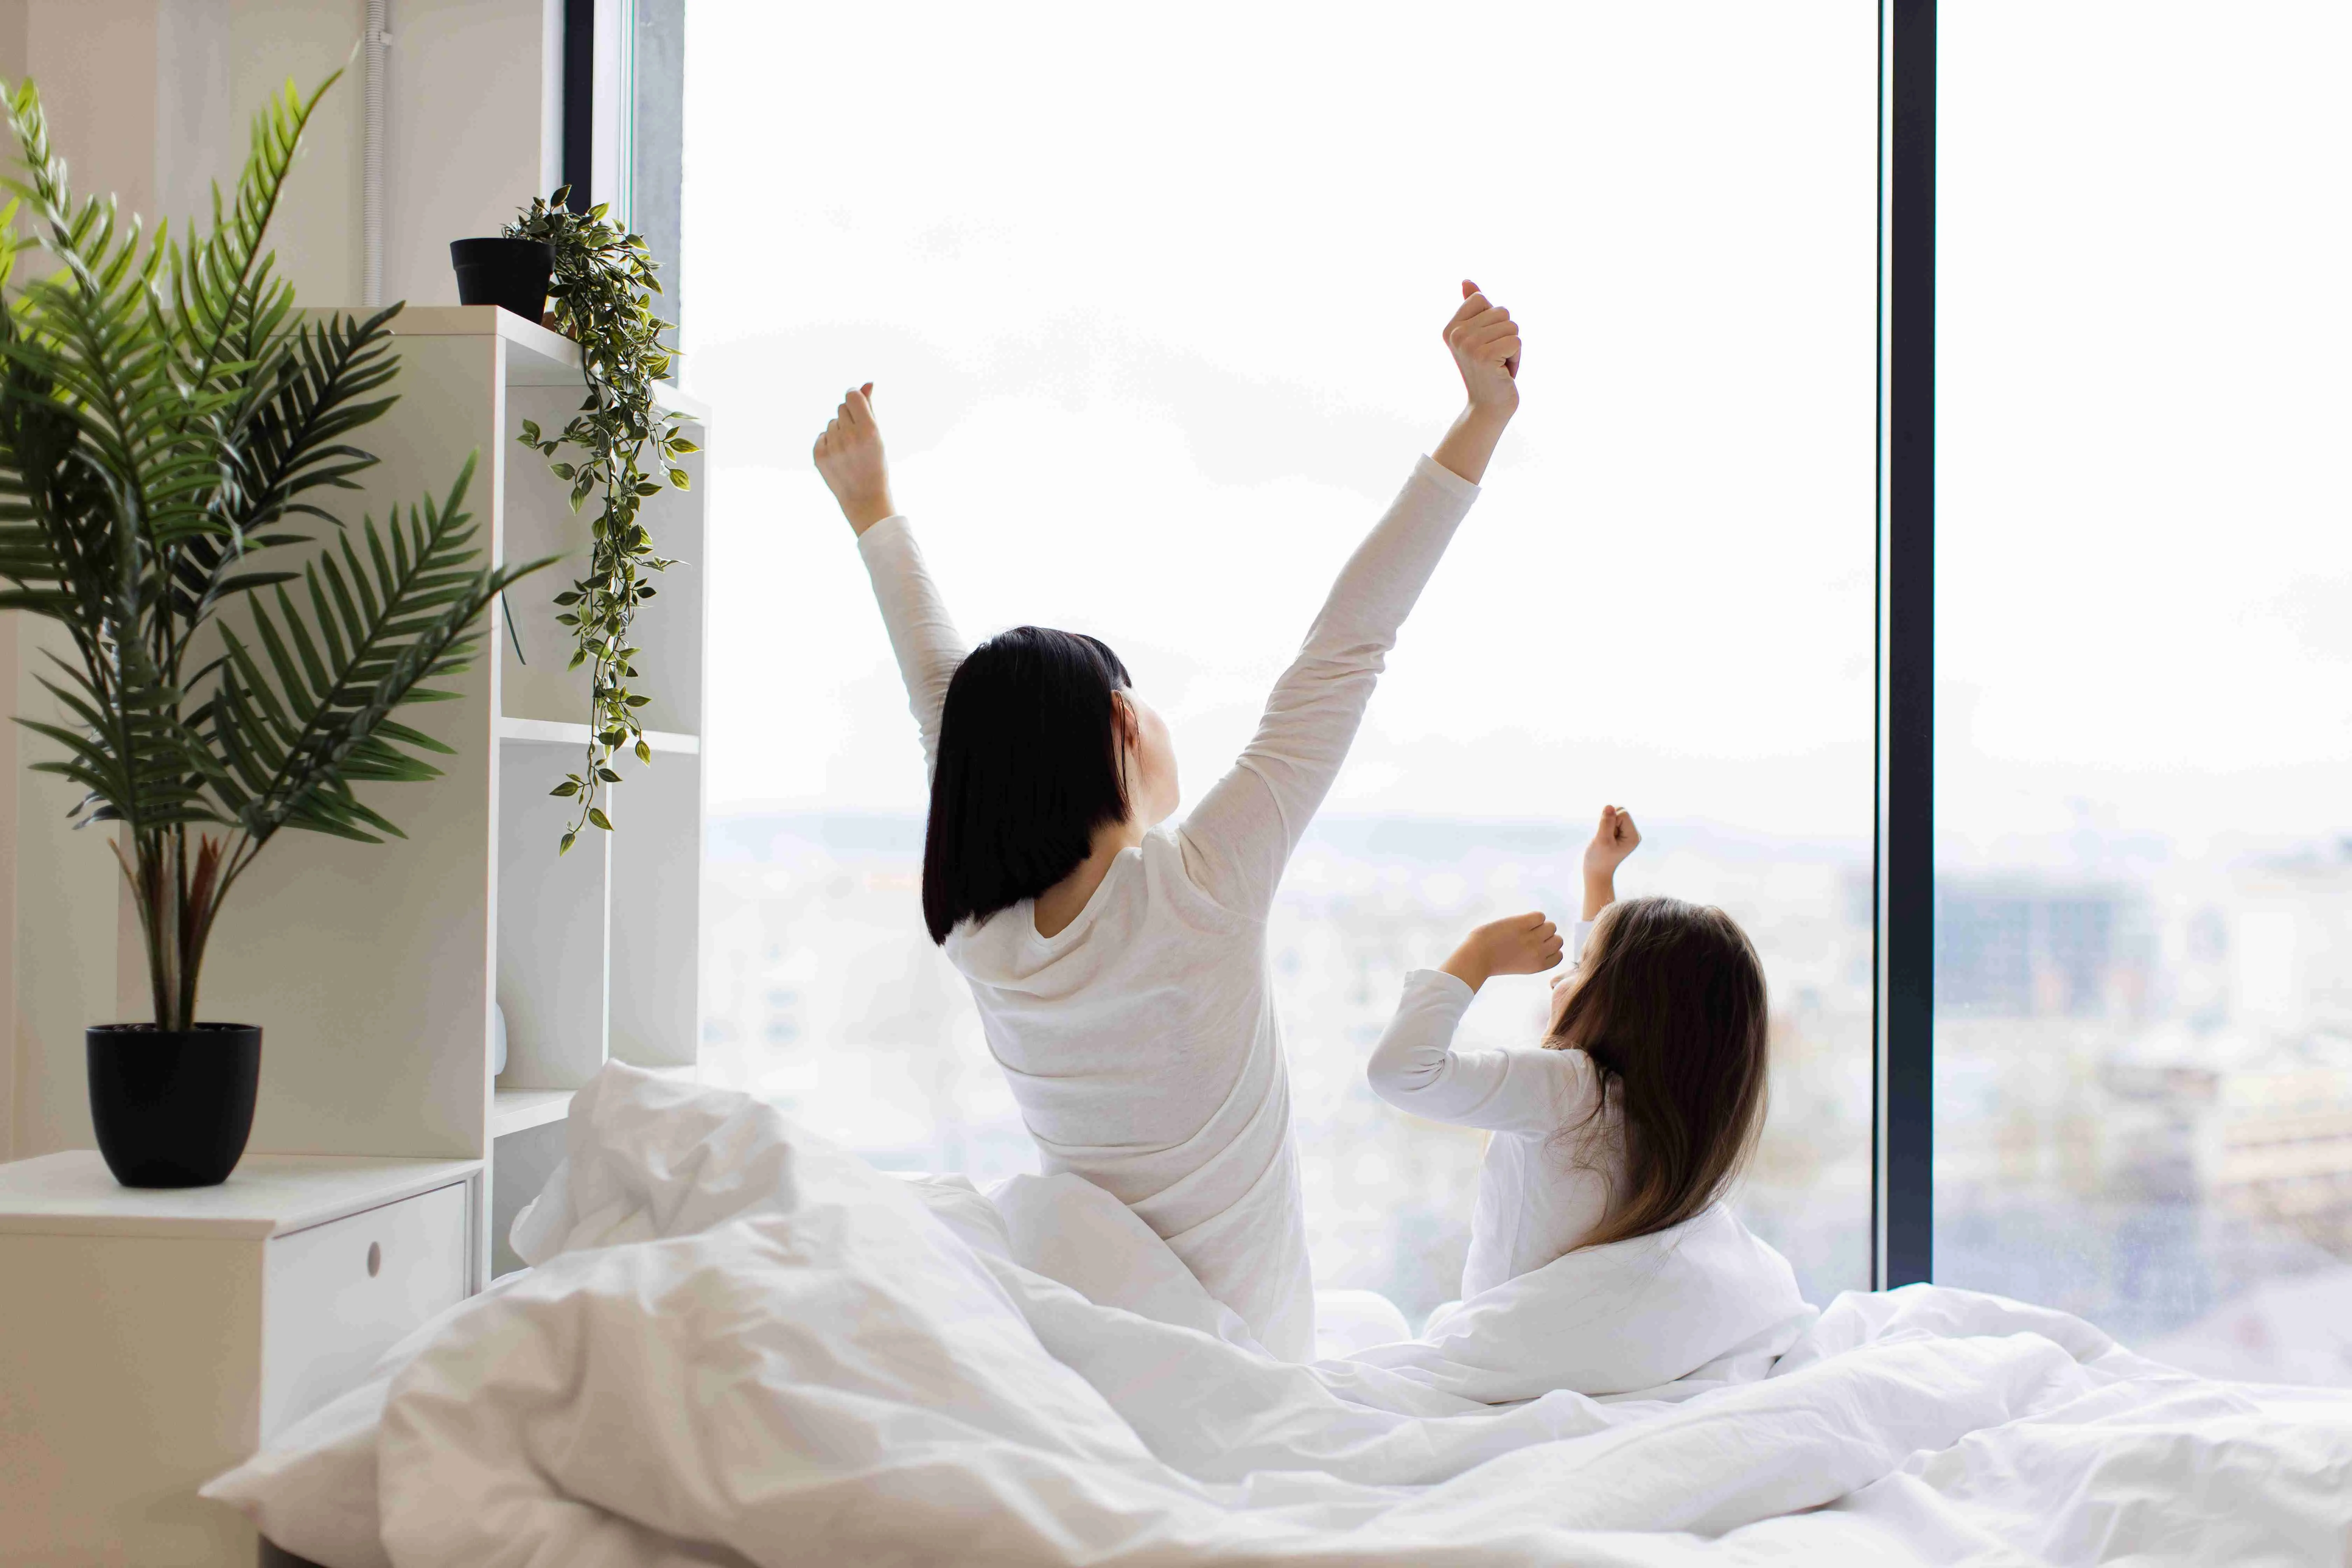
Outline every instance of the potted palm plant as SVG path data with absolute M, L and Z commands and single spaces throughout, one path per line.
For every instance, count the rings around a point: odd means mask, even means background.
M 142 925 L 152 1021 L 91 1026 L 86 1042 L 94 1131 L 110 1168 L 125 1185 L 191 1186 L 225 1181 L 249 1135 L 258 1079 L 260 1026 L 198 1020 L 199 976 L 217 913 L 252 861 L 286 828 L 375 843 L 400 833 L 353 785 L 436 777 L 425 755 L 450 748 L 391 717 L 396 708 L 446 695 L 433 685 L 466 667 L 502 588 L 540 565 L 488 568 L 466 505 L 470 458 L 444 496 L 351 528 L 321 503 L 376 460 L 353 439 L 392 405 L 394 307 L 366 318 L 304 320 L 263 245 L 301 139 L 330 79 L 306 100 L 289 87 L 258 115 L 243 177 L 207 230 L 148 237 L 108 200 L 73 199 L 30 81 L 6 98 L 24 167 L 0 231 L 0 605 L 58 621 L 74 647 L 43 679 L 59 706 L 55 720 L 19 719 L 58 748 L 35 765 L 81 786 L 77 823 L 109 836 Z M 56 266 L 46 276 L 15 281 L 20 210 Z

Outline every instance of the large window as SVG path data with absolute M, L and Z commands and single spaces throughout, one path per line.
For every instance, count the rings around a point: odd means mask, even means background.
M 1620 885 L 1722 903 L 1755 935 L 1773 986 L 1773 1121 L 1740 1207 L 1794 1261 L 1814 1298 L 1869 1282 L 1876 7 L 1869 4 L 1558 5 L 1481 6 L 698 5 L 689 39 L 686 213 L 689 378 L 726 426 L 715 448 L 710 886 L 704 1062 L 886 1163 L 999 1175 L 1035 1160 L 959 980 L 922 936 L 915 894 L 925 785 L 913 729 L 849 534 L 807 464 L 806 447 L 846 384 L 874 379 L 898 489 L 967 636 L 1033 620 L 1104 636 L 1173 723 L 1190 801 L 1228 765 L 1345 555 L 1459 403 L 1437 331 L 1466 275 L 1511 305 L 1528 331 L 1525 405 L 1471 521 L 1405 632 L 1349 765 L 1287 879 L 1271 934 L 1319 1282 L 1380 1288 L 1414 1313 L 1456 1293 L 1480 1135 L 1413 1121 L 1371 1099 L 1361 1070 L 1409 967 L 1435 963 L 1470 923 L 1529 906 L 1573 916 L 1580 849 L 1601 803 L 1629 805 L 1649 837 Z M 1465 1026 L 1476 1040 L 1533 1043 L 1543 984 L 1496 981 Z
M 1995 1290 L 2077 1310 L 2151 1353 L 2204 1372 L 2291 1381 L 2352 1382 L 2352 533 L 2345 527 L 2343 433 L 2352 415 L 2340 368 L 2352 351 L 2343 279 L 2352 227 L 2340 199 L 2352 11 L 2326 2 L 2241 5 L 1974 0 L 1944 8 L 1940 81 L 1935 1278 Z

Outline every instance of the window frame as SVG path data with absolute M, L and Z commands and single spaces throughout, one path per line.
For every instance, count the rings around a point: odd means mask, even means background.
M 1932 1279 L 1934 1255 L 1934 847 L 1936 219 L 1937 175 L 1937 0 L 1878 0 L 1877 231 L 1873 936 L 1871 1285 L 1879 1290 Z M 590 205 L 594 168 L 597 0 L 565 0 L 562 55 L 563 107 L 562 162 L 576 211 Z
M 1881 1290 L 1933 1279 L 1935 485 L 1937 0 L 1880 0 L 1876 716 L 1874 947 L 1873 1287 Z

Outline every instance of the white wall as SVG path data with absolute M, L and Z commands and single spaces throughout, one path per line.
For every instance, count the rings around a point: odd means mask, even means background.
M 236 0 L 227 5 L 228 68 L 224 100 L 231 137 L 214 174 L 226 184 L 238 172 L 250 121 L 258 106 L 291 79 L 306 95 L 334 70 L 346 69 L 314 117 L 285 205 L 272 227 L 280 269 L 307 304 L 360 303 L 363 272 L 362 208 L 363 140 L 363 68 L 352 51 L 364 26 L 363 0 Z
M 551 85 L 546 53 L 560 43 L 561 9 L 545 0 L 394 0 L 389 94 L 387 235 L 383 278 L 386 295 L 421 305 L 458 302 L 447 247 L 451 239 L 492 235 L 533 196 L 551 190 L 561 146 L 548 146 L 545 97 Z
M 364 21 L 362 0 L 0 0 L 0 79 L 35 79 L 78 190 L 113 193 L 125 209 L 181 223 L 209 207 L 211 183 L 230 189 L 242 163 L 253 112 L 290 78 L 306 93 L 337 68 L 352 68 L 321 105 L 272 232 L 278 267 L 308 306 L 358 305 L 362 299 L 362 80 L 354 48 Z M 561 5 L 554 0 L 390 0 L 385 296 L 426 305 L 457 302 L 446 242 L 489 233 L 559 177 Z M 81 1029 L 117 1017 L 117 974 L 141 973 L 136 927 L 123 919 L 113 858 L 96 831 L 70 832 L 64 817 L 77 793 L 60 780 L 25 770 L 48 745 L 11 723 L 0 725 L 0 1161 L 89 1144 Z M 54 627 L 0 613 L 0 698 L 10 714 L 48 716 L 55 703 L 34 681 Z
M 79 793 L 62 780 L 25 771 L 48 747 L 11 722 L 0 741 L 0 763 L 10 775 L 0 795 L 0 908 L 7 918 L 7 963 L 0 968 L 0 1157 L 16 1158 L 91 1142 L 81 1059 L 83 1026 L 115 1016 L 117 874 L 100 833 L 70 831 L 65 816 Z M 159 25 L 154 5 L 145 0 L 90 5 L 63 0 L 12 0 L 0 5 L 0 75 L 12 83 L 29 72 L 40 81 L 53 140 L 68 150 L 79 188 L 110 191 L 136 209 L 152 209 L 156 199 Z M 13 614 L 0 616 L 0 683 L 11 714 L 51 714 L 56 705 L 37 682 L 49 648 L 69 648 L 54 626 Z M 148 85 L 148 91 L 121 91 L 125 79 Z

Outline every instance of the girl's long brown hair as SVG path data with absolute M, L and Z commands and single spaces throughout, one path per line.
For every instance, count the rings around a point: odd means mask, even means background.
M 1614 1100 L 1622 1121 L 1625 1176 L 1601 1225 L 1580 1246 L 1595 1246 L 1654 1234 L 1693 1217 L 1721 1196 L 1745 1164 L 1761 1130 L 1767 1099 L 1768 1016 L 1763 969 L 1747 935 L 1721 910 L 1654 896 L 1612 903 L 1588 939 L 1577 986 L 1544 1044 L 1549 1048 L 1582 1048 L 1591 1057 L 1606 1091 L 1592 1115 Z M 1591 1120 L 1563 1129 L 1559 1138 L 1576 1143 L 1596 1128 Z

